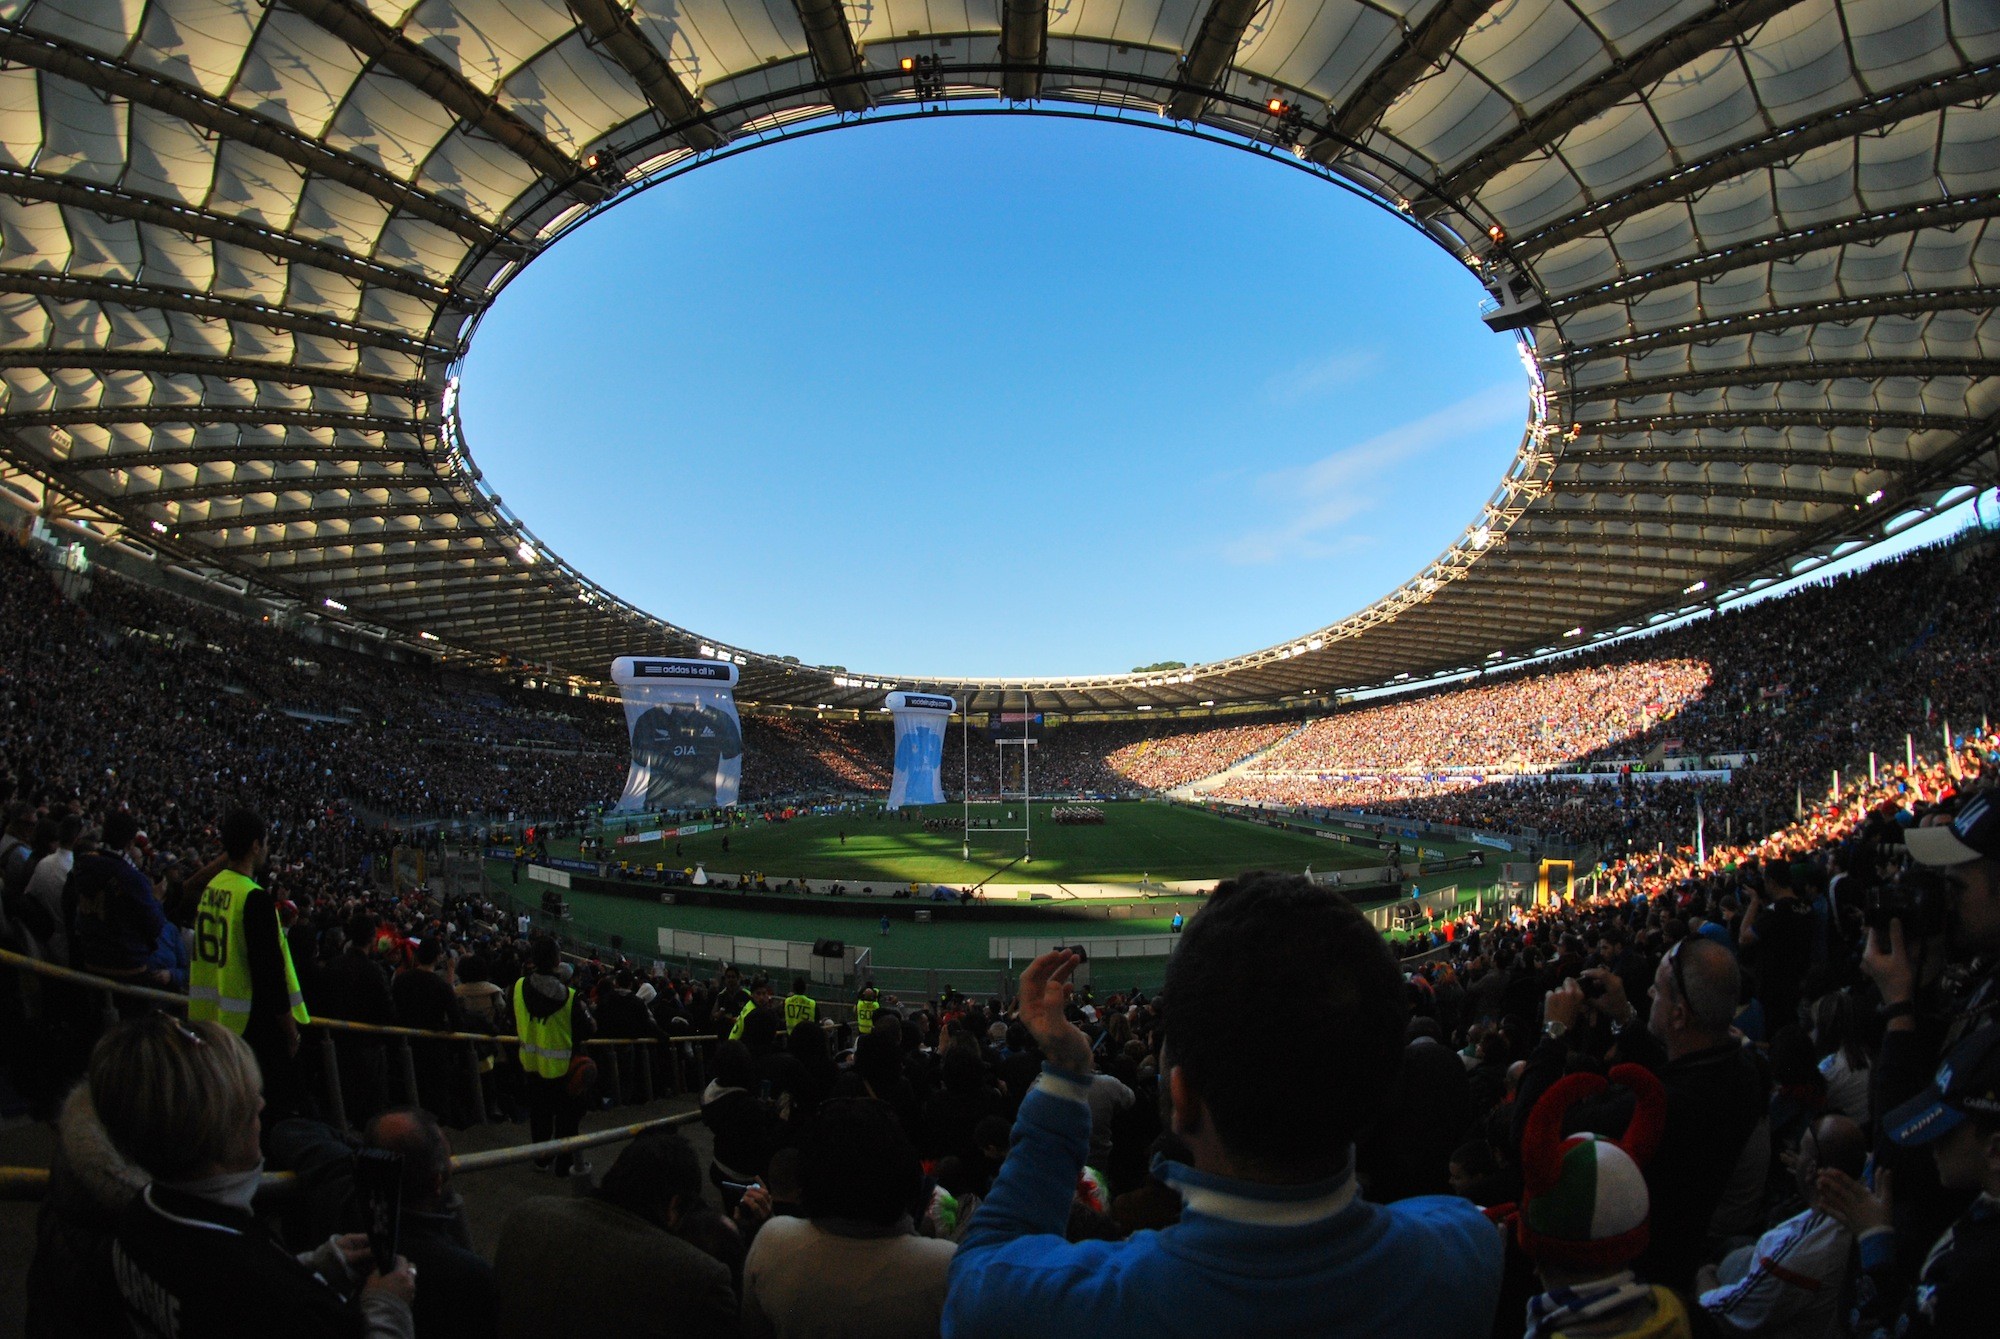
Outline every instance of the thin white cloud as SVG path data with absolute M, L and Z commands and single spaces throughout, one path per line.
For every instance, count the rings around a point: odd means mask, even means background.
M 1223 544 L 1221 553 L 1229 563 L 1246 566 L 1325 557 L 1372 541 L 1367 537 L 1331 533 L 1378 505 L 1386 473 L 1449 442 L 1523 421 L 1526 400 L 1518 384 L 1497 385 L 1304 466 L 1269 473 L 1258 479 L 1257 490 L 1271 502 L 1270 521 Z
M 1371 372 L 1378 361 L 1378 354 L 1371 350 L 1342 349 L 1300 364 L 1275 374 L 1266 381 L 1264 389 L 1267 397 L 1281 403 L 1295 403 L 1323 392 L 1356 382 Z

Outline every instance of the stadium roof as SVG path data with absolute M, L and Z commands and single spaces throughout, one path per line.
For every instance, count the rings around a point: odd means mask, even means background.
M 1454 669 L 1633 626 L 1878 537 L 1892 520 L 1993 476 L 1999 385 L 2000 9 L 1982 0 L 1022 0 L 424 0 L 13 0 L 0 20 L 0 444 L 8 488 L 44 513 L 183 565 L 415 640 L 602 680 L 614 654 L 719 652 L 741 659 L 745 701 L 869 707 L 887 686 L 955 689 L 980 709 L 1022 702 L 1056 711 L 1278 699 Z M 1490 503 L 1440 559 L 1370 608 L 1280 646 L 1168 675 L 948 682 L 830 672 L 706 640 L 627 606 L 550 553 L 486 488 L 456 431 L 453 374 L 478 316 L 514 272 L 565 230 L 641 183 L 738 149 L 842 122 L 974 106 L 1013 106 L 1170 126 L 1239 143 L 1369 194 L 1477 269 L 1533 343 L 1524 443 Z

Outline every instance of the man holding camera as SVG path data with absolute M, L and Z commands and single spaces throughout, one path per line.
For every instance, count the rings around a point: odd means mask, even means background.
M 1954 816 L 1907 830 L 1903 837 L 1911 859 L 1940 879 L 1943 889 L 1905 888 L 1889 909 L 1897 914 L 1873 916 L 1862 966 L 1880 993 L 1885 1032 L 1876 1065 L 1871 1105 L 1881 1134 L 1882 1116 L 1925 1091 L 1941 1059 L 1972 1035 L 1997 1025 L 2000 1010 L 2000 810 L 1989 791 L 1967 796 Z M 1877 1153 L 1896 1174 L 1897 1192 L 1893 1204 L 1896 1245 L 1906 1267 L 1914 1270 L 1924 1249 L 1965 1207 L 1966 1193 L 1941 1184 L 1930 1158 L 1911 1156 L 1885 1141 Z
M 1536 1100 L 1568 1070 L 1571 1049 L 1594 1032 L 1593 1017 L 1614 1028 L 1618 1057 L 1648 1066 L 1659 1076 L 1668 1099 L 1661 1141 L 1645 1171 L 1651 1199 L 1652 1240 L 1634 1265 L 1644 1279 L 1686 1289 L 1704 1258 L 1712 1228 L 1727 1206 L 1760 1202 L 1769 1150 L 1765 1082 L 1756 1062 L 1730 1028 L 1741 978 L 1733 952 L 1708 938 L 1690 934 L 1667 951 L 1654 974 L 1648 1015 L 1641 1021 L 1618 976 L 1599 967 L 1567 980 L 1544 1001 L 1544 1040 L 1529 1057 L 1515 1106 L 1517 1136 Z

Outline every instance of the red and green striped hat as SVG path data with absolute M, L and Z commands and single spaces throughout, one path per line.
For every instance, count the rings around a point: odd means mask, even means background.
M 1637 1257 L 1647 1246 L 1650 1199 L 1641 1168 L 1656 1147 L 1664 1118 L 1665 1094 L 1656 1076 L 1639 1065 L 1620 1065 L 1609 1076 L 1573 1074 L 1553 1085 L 1535 1105 L 1523 1134 L 1524 1195 L 1517 1223 L 1521 1247 L 1538 1263 L 1588 1269 L 1617 1268 Z M 1585 1133 L 1563 1137 L 1563 1118 L 1575 1103 L 1604 1092 L 1612 1082 L 1632 1089 L 1637 1100 L 1625 1133 L 1616 1140 Z

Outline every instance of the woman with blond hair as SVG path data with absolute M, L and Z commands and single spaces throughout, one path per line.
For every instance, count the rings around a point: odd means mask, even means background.
M 97 1117 L 116 1149 L 152 1179 L 123 1212 L 110 1248 L 111 1272 L 132 1331 L 145 1339 L 249 1339 L 283 1329 L 289 1339 L 339 1336 L 366 1339 L 410 1339 L 416 1271 L 400 1256 L 386 1275 L 372 1271 L 366 1235 L 333 1237 L 313 1251 L 293 1257 L 265 1232 L 250 1210 L 264 1168 L 260 1151 L 261 1075 L 249 1047 L 225 1026 L 155 1014 L 128 1021 L 106 1034 L 92 1053 L 86 1086 Z

